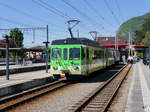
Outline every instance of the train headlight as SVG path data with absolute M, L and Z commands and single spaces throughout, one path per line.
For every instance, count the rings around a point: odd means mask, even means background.
M 58 67 L 53 67 L 54 70 L 58 70 Z

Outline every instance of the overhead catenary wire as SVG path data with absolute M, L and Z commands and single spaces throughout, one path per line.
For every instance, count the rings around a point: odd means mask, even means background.
M 34 3 L 40 6 L 54 14 L 63 18 L 68 19 L 68 16 L 67 18 L 65 14 L 64 16 L 64 14 L 59 12 L 55 9 L 54 9 L 49 6 L 48 7 L 48 3 L 46 6 L 45 2 L 41 2 L 41 0 L 32 0 Z M 44 4 L 43 5 L 43 3 L 44 3 Z
M 9 23 L 21 26 L 31 27 L 35 27 L 35 26 L 23 23 L 17 21 L 11 20 L 6 18 L 0 17 L 0 21 L 4 21 Z
M 69 19 L 73 18 L 71 17 L 65 13 L 59 10 L 59 9 L 57 9 L 49 4 L 47 4 L 47 3 L 41 0 L 40 0 L 37 2 L 38 1 L 32 0 L 35 3 L 38 5 L 51 12 L 52 11 L 52 13 L 55 13 L 56 15 L 55 11 L 58 12 L 59 14 L 57 14 L 59 17 L 64 18 L 68 20 Z M 86 25 L 81 22 L 80 26 L 81 25 L 81 27 L 86 28 L 87 29 Z M 48 9 L 51 8 L 51 10 Z M 81 24 L 82 24 L 82 25 Z
M 114 0 L 118 10 L 120 18 L 123 20 L 121 21 L 124 21 L 124 17 L 122 13 L 120 12 L 122 12 L 118 2 L 117 0 Z
M 39 0 L 39 2 L 40 2 L 46 6 L 59 13 L 66 17 L 66 18 L 70 18 L 71 20 L 71 17 L 67 14 L 56 8 L 49 4 L 48 4 L 42 0 Z
M 108 0 L 103 0 L 106 6 L 112 15 L 117 24 L 120 25 L 120 23 L 114 12 L 110 7 L 107 1 Z
M 18 9 L 14 7 L 8 5 L 1 2 L 0 1 L 0 5 L 9 9 L 12 11 L 14 11 L 29 18 L 29 19 L 33 19 L 35 21 L 43 22 L 47 24 L 48 23 L 51 21 L 48 21 L 42 18 L 33 16 L 33 15 Z M 62 28 L 60 26 L 55 24 L 55 26 L 57 26 L 58 28 Z M 50 24 L 51 24 L 51 23 L 50 22 Z M 53 24 L 53 26 L 54 26 L 54 25 Z
M 43 19 L 39 17 L 36 17 L 31 14 L 25 12 L 21 10 L 14 7 L 8 5 L 1 2 L 0 1 L 0 5 L 5 7 L 18 13 L 27 17 L 34 19 L 36 21 L 42 21 L 46 23 L 49 21 L 46 21 Z
M 104 29 L 104 27 L 99 23 L 98 23 L 88 16 L 83 12 L 77 8 L 67 1 L 66 0 L 62 0 L 64 3 L 73 9 L 85 19 L 89 22 L 94 26 L 99 26 L 103 31 Z
M 26 12 L 18 9 L 14 7 L 4 3 L 0 2 L 0 5 L 9 9 L 10 9 L 10 10 L 25 16 L 29 18 L 30 19 L 35 20 L 33 21 L 43 22 L 47 24 L 51 21 L 46 21 L 45 19 L 38 17 L 33 16 L 33 15 Z M 57 26 L 57 28 L 61 28 L 62 30 L 62 27 L 58 25 L 54 24 L 56 25 L 51 25 L 54 26 L 52 27 Z M 50 24 L 52 24 L 51 22 Z M 23 24 L 22 26 L 24 26 Z M 10 22 L 9 21 L 9 23 L 10 23 Z M 12 22 L 11 21 L 11 23 L 12 23 Z M 19 24 L 19 23 L 18 22 L 18 24 Z M 52 29 L 52 28 L 51 27 L 51 29 Z
M 110 26 L 114 26 L 112 24 L 107 21 L 97 9 L 92 6 L 92 4 L 90 4 L 87 0 L 83 0 L 88 7 L 98 16 L 101 20 L 105 21 L 105 23 L 106 23 Z

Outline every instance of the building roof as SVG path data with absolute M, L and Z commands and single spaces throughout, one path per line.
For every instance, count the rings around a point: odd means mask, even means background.
M 13 40 L 9 40 L 9 47 L 13 48 L 17 47 L 14 41 Z M 6 46 L 6 41 L 4 40 L 0 40 L 0 48 L 5 48 Z
M 97 37 L 96 40 L 96 42 L 98 42 L 100 46 L 106 44 L 115 44 L 115 37 Z M 118 41 L 117 40 L 118 44 L 126 44 L 128 39 L 128 37 L 123 36 L 119 36 L 117 37 Z
M 45 50 L 47 48 L 44 46 L 34 46 L 36 47 L 27 48 L 30 49 L 34 49 L 37 50 L 35 49 L 41 50 Z

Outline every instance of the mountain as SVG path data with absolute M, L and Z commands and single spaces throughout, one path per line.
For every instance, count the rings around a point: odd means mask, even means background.
M 150 12 L 148 13 L 147 13 L 142 16 L 135 17 L 128 20 L 123 23 L 120 27 L 118 31 L 117 36 L 128 36 L 127 32 L 130 31 L 131 32 L 135 32 L 136 30 L 140 30 L 141 29 L 143 24 L 144 24 L 144 21 L 145 19 L 150 17 Z

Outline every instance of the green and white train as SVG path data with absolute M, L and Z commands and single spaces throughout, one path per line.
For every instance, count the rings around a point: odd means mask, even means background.
M 116 62 L 119 61 L 119 55 L 118 57 L 113 49 L 111 49 L 111 50 L 100 47 L 97 43 L 91 40 L 84 38 L 68 38 L 66 39 L 56 40 L 52 41 L 52 43 L 50 47 L 50 70 L 51 74 L 53 74 L 54 78 L 62 78 L 66 77 L 67 79 L 71 78 L 76 78 L 86 76 L 92 73 L 93 72 L 103 69 L 108 66 L 110 66 Z

